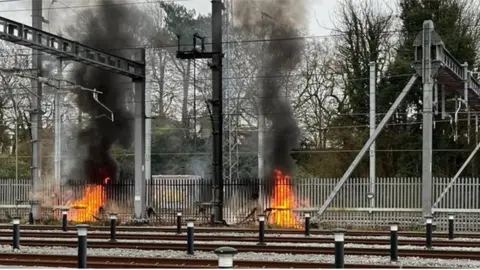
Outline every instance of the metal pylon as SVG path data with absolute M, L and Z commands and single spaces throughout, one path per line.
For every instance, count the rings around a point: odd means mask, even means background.
M 232 82 L 233 72 L 233 57 L 235 45 L 230 42 L 234 39 L 233 30 L 233 0 L 224 0 L 226 10 L 225 15 L 227 16 L 225 30 L 225 36 L 224 40 L 226 41 L 224 45 L 225 57 L 223 90 L 224 96 L 224 134 L 225 134 L 223 142 L 224 146 L 224 155 L 223 159 L 224 165 L 224 179 L 225 183 L 230 183 L 238 178 L 238 140 L 237 133 L 238 129 L 237 112 L 237 104 L 238 100 L 235 97 L 235 90 Z

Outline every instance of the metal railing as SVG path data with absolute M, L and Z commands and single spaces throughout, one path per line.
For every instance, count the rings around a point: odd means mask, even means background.
M 381 224 L 384 218 L 407 222 L 416 222 L 417 216 L 421 215 L 421 181 L 420 177 L 390 178 L 377 178 L 375 185 L 376 194 L 369 199 L 370 185 L 369 178 L 352 178 L 348 180 L 325 214 L 325 220 L 332 223 L 345 222 L 355 224 Z M 184 217 L 196 217 L 200 223 L 209 223 L 213 188 L 210 180 L 199 178 L 191 179 L 181 178 L 177 179 L 148 180 L 149 217 L 152 221 L 162 224 L 174 224 L 177 211 L 182 211 Z M 267 187 L 258 179 L 238 179 L 224 184 L 225 199 L 224 216 L 227 223 L 232 224 L 253 221 L 253 213 L 268 210 L 273 207 L 273 194 L 262 196 Z M 457 180 L 439 204 L 436 211 L 440 215 L 447 212 L 455 212 L 471 222 L 463 225 L 470 230 L 478 224 L 472 216 L 480 216 L 480 178 L 464 178 Z M 340 179 L 334 178 L 314 178 L 310 179 L 296 179 L 292 185 L 285 185 L 282 189 L 292 190 L 296 208 L 319 208 Z M 110 183 L 105 186 L 105 200 L 104 211 L 114 211 L 119 213 L 119 218 L 126 220 L 132 218 L 134 183 Z M 30 180 L 0 179 L 0 208 L 12 208 L 16 200 L 30 200 Z M 84 197 L 86 193 L 86 184 L 75 184 L 61 187 L 60 195 L 51 194 L 54 189 L 45 189 L 44 204 L 52 207 L 69 204 Z M 439 196 L 451 178 L 438 178 L 434 178 L 433 201 Z M 280 195 L 280 200 L 293 199 L 286 191 Z M 293 215 L 300 223 L 302 213 L 294 211 Z M 375 208 L 370 208 L 370 199 L 375 200 Z

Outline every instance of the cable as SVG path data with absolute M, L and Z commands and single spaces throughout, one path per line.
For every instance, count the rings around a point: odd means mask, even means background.
M 222 44 L 233 44 L 238 45 L 265 42 L 273 42 L 294 41 L 298 40 L 319 39 L 333 38 L 338 37 L 342 37 L 348 34 L 341 32 L 337 34 L 315 35 L 311 35 L 291 37 L 275 38 L 265 38 L 251 39 L 237 40 L 239 39 L 232 40 L 222 41 Z M 178 44 L 176 42 L 175 44 L 157 45 L 150 45 L 146 44 L 135 47 L 131 47 L 109 48 L 103 50 L 107 52 L 118 51 L 130 50 L 141 49 L 158 49 L 177 48 Z M 405 30 L 390 30 L 388 31 L 379 32 L 378 34 L 390 34 L 401 33 L 405 34 Z M 409 37 L 415 37 L 424 30 L 420 28 L 417 30 L 412 30 L 416 33 L 407 33 Z M 192 46 L 191 42 L 187 44 L 181 43 L 180 46 Z M 365 33 L 359 36 L 367 38 L 369 36 Z M 470 26 L 476 28 L 480 27 L 479 25 L 474 25 Z M 211 45 L 213 44 L 205 41 L 205 45 Z M 114 39 L 113 39 L 111 44 L 115 44 Z M 20 49 L 27 51 L 32 49 Z
M 51 8 L 52 10 L 56 10 L 71 9 L 69 10 L 78 9 L 89 8 L 98 7 L 119 6 L 138 5 L 145 4 L 149 4 L 165 2 L 188 2 L 192 0 L 166 0 L 164 1 L 146 1 L 126 2 L 122 3 L 100 4 L 90 4 L 86 5 L 70 6 L 64 5 L 66 6 L 62 7 Z M 36 11 L 40 9 L 27 8 L 24 8 L 22 9 L 13 9 L 1 10 L 0 12 L 15 12 Z M 40 10 L 48 10 L 48 8 L 43 8 Z M 8 0 L 4 0 L 0 2 L 8 2 Z
M 290 153 L 295 154 L 313 154 L 346 153 L 358 153 L 362 149 L 318 149 L 316 150 L 300 150 L 290 151 Z M 191 156 L 198 155 L 209 156 L 213 153 L 209 152 L 182 152 L 164 152 L 160 153 L 156 152 L 151 153 L 152 157 L 155 156 Z M 376 152 L 384 153 L 395 152 L 422 152 L 422 149 L 376 149 Z M 471 152 L 471 149 L 432 149 L 433 152 L 445 153 L 446 152 Z M 116 157 L 133 157 L 135 153 L 125 153 L 115 153 Z M 244 155 L 256 155 L 258 151 L 238 151 L 239 154 Z M 12 155 L 0 155 L 0 159 L 11 159 Z M 31 158 L 31 155 L 19 155 L 18 158 Z M 76 157 L 81 155 L 72 154 L 67 155 L 61 155 L 63 156 L 72 157 Z M 42 158 L 53 158 L 53 155 L 42 155 Z
M 360 125 L 349 125 L 333 126 L 319 127 L 314 129 L 317 131 L 323 131 L 343 129 L 357 129 L 362 128 L 366 129 L 370 126 L 366 124 L 362 124 Z M 424 123 L 420 121 L 414 121 L 416 122 L 396 123 L 387 123 L 385 127 L 402 126 L 421 125 Z M 152 127 L 152 129 L 159 130 L 190 130 L 190 128 L 181 126 L 179 122 L 180 126 L 176 126 L 156 127 Z M 237 130 L 243 130 L 243 132 L 250 132 L 252 133 L 257 132 L 257 129 L 253 127 L 245 127 L 247 128 L 238 127 Z M 62 118 L 63 123 L 75 123 L 79 120 L 75 118 Z M 451 120 L 435 120 L 436 123 L 449 123 Z M 163 117 L 152 117 L 152 119 L 173 119 L 170 117 L 165 116 Z M 135 118 L 124 118 L 120 121 L 135 121 Z M 457 122 L 467 122 L 469 118 L 460 118 Z M 211 116 L 200 116 L 196 118 L 205 119 L 209 119 Z M 42 120 L 47 123 L 52 122 L 53 123 L 55 119 L 49 120 Z M 301 128 L 302 131 L 308 131 L 308 128 Z M 191 117 L 187 117 L 187 119 L 194 119 Z

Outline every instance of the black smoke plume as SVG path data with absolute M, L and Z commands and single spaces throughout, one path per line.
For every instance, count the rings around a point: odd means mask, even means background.
M 75 101 L 81 112 L 88 115 L 83 128 L 79 128 L 76 140 L 76 154 L 80 156 L 80 160 L 77 160 L 76 168 L 70 174 L 71 179 L 87 181 L 89 183 L 98 183 L 109 177 L 112 182 L 118 181 L 118 166 L 117 162 L 110 153 L 111 148 L 115 144 L 125 148 L 131 147 L 133 136 L 133 116 L 126 106 L 133 97 L 131 79 L 98 68 L 79 64 L 74 70 L 72 79 L 79 85 L 100 91 L 104 94 L 98 94 L 99 101 L 108 107 L 114 113 L 114 122 L 110 118 L 111 114 L 95 101 L 91 92 L 87 91 L 77 90 Z M 96 9 L 82 14 L 78 19 L 82 31 L 78 31 L 78 37 L 72 34 L 79 42 L 90 47 L 119 56 L 130 58 L 132 54 L 131 50 L 122 50 L 118 48 L 127 48 L 138 47 L 132 34 L 132 19 L 136 13 L 134 5 L 120 5 L 117 0 L 99 0 Z
M 294 117 L 290 100 L 286 91 L 285 78 L 300 62 L 304 46 L 301 39 L 292 39 L 301 36 L 299 32 L 304 25 L 306 18 L 306 8 L 304 0 L 253 0 L 248 2 L 240 1 L 235 8 L 235 19 L 243 28 L 254 33 L 261 39 L 266 38 L 262 66 L 258 75 L 261 86 L 259 96 L 261 112 L 265 117 L 268 127 L 264 145 L 265 155 L 265 180 L 268 184 L 267 193 L 271 193 L 272 181 L 275 169 L 280 169 L 283 173 L 291 176 L 295 174 L 295 163 L 289 152 L 296 147 L 298 143 L 300 132 L 297 122 Z

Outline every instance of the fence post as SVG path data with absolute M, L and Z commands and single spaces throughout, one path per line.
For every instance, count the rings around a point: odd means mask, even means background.
M 335 230 L 334 234 L 335 244 L 335 268 L 339 268 L 343 269 L 344 267 L 344 238 L 346 231 L 345 229 L 340 229 L 340 228 Z
M 181 234 L 181 225 L 182 217 L 182 213 L 183 212 L 179 211 L 177 213 L 177 223 L 176 221 L 177 225 L 176 223 L 177 227 L 177 234 Z
M 390 243 L 391 243 L 390 252 L 390 257 L 392 262 L 394 262 L 398 261 L 398 227 L 399 223 L 395 222 L 392 222 L 390 226 L 390 234 L 391 238 Z
M 34 219 L 33 215 L 32 206 L 30 208 L 28 221 L 29 223 L 29 225 L 33 225 L 34 223 Z
M 259 224 L 259 240 L 258 245 L 265 245 L 265 216 L 264 214 L 260 214 L 259 216 L 258 214 Z
M 67 217 L 69 209 L 67 208 L 63 208 L 61 209 L 62 213 L 62 231 L 66 232 L 68 229 L 68 221 Z
M 190 255 L 194 255 L 194 225 L 195 219 L 189 218 L 191 219 L 187 219 L 187 254 Z
M 13 250 L 18 249 L 20 249 L 20 217 L 14 217 L 12 218 L 13 230 Z
M 216 249 L 215 249 L 214 253 L 218 256 L 218 267 L 221 268 L 233 268 L 233 257 L 238 253 L 236 249 L 231 247 L 221 247 Z
M 110 242 L 117 242 L 116 237 L 116 227 L 117 217 L 117 213 L 110 213 Z
M 433 217 L 431 216 L 427 216 L 426 219 L 426 247 L 427 249 L 431 249 L 432 248 L 432 244 L 433 226 Z
M 28 201 L 28 202 L 30 206 L 29 219 L 29 224 L 32 225 L 35 223 L 34 220 L 33 212 L 33 208 L 34 206 L 39 204 L 39 201 L 37 200 L 32 200 Z
M 76 225 L 78 236 L 78 268 L 81 269 L 86 269 L 87 267 L 87 237 L 88 227 L 90 227 L 86 224 L 78 224 L 80 225 Z
M 448 217 L 448 234 L 449 240 L 453 240 L 454 238 L 454 218 L 455 218 L 454 214 L 449 214 Z

